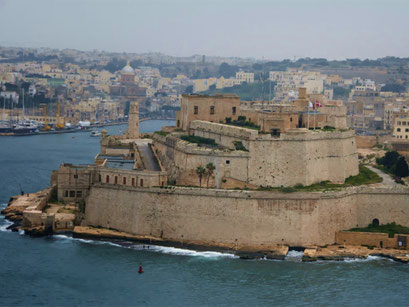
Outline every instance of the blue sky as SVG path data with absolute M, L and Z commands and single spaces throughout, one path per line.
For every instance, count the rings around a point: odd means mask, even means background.
M 404 57 L 409 57 L 409 1 L 402 0 L 369 1 L 365 0 L 345 1 L 331 0 L 289 0 L 285 1 L 265 0 L 206 0 L 114 0 L 0 0 L 0 45 L 7 46 L 73 48 L 83 50 L 98 50 L 134 52 L 160 52 L 177 56 L 186 56 L 197 54 L 262 58 L 275 60 L 298 57 L 323 57 L 331 59 L 357 58 L 376 58 L 390 55 Z

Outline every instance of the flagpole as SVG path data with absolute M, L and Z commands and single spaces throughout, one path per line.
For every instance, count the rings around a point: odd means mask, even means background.
M 307 110 L 307 128 L 309 131 L 309 105 L 308 103 Z
M 316 111 L 317 105 L 315 101 L 314 105 L 314 109 L 313 107 L 314 113 L 314 132 L 315 130 L 315 123 Z

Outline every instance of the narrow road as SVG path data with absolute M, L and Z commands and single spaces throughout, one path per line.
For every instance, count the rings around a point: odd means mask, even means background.
M 148 170 L 155 171 L 160 171 L 160 168 L 148 143 L 137 143 L 137 146 L 139 151 L 141 155 L 142 160 L 145 166 Z
M 378 169 L 372 166 L 366 165 L 367 168 L 376 173 L 381 177 L 383 178 L 383 180 L 381 184 L 383 184 L 390 187 L 398 187 L 402 186 L 400 185 L 394 181 L 390 175 L 385 173 Z

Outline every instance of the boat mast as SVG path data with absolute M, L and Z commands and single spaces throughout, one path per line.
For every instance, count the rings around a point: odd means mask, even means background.
M 25 111 L 24 98 L 24 88 L 21 90 L 23 90 L 22 93 L 23 93 L 22 106 L 22 117 L 23 123 L 25 119 L 24 116 Z
M 3 95 L 3 119 L 4 123 L 6 119 L 5 108 L 5 98 Z

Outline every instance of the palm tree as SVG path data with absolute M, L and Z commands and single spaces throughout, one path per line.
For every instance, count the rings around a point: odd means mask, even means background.
M 206 173 L 206 169 L 202 166 L 198 166 L 196 170 L 197 175 L 198 174 L 199 178 L 200 188 L 202 185 L 202 179 L 203 177 Z
M 210 178 L 212 175 L 216 167 L 215 166 L 213 163 L 209 163 L 206 165 L 207 173 L 207 189 L 209 186 L 209 182 Z

